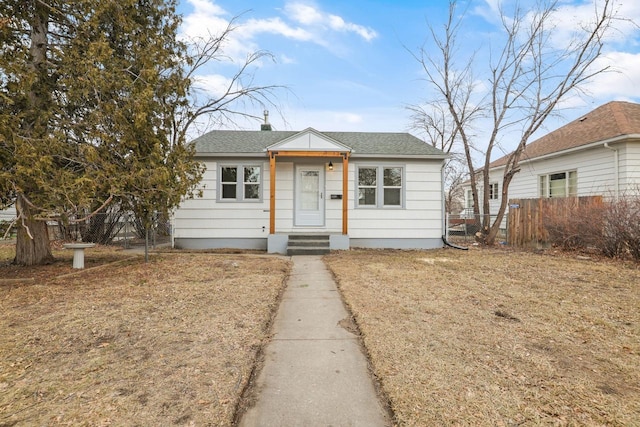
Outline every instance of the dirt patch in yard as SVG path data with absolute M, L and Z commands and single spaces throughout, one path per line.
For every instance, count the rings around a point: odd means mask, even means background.
M 373 367 L 392 406 L 398 425 L 616 425 L 637 425 L 640 413 L 640 272 L 637 267 L 615 262 L 501 250 L 363 251 L 333 253 L 324 259 L 337 278 L 340 289 L 358 324 Z
M 290 267 L 287 260 L 276 257 L 243 255 L 189 254 L 154 255 L 148 265 L 139 257 L 132 259 L 127 254 L 118 253 L 104 256 L 106 266 L 60 279 L 55 277 L 71 268 L 71 255 L 60 264 L 29 269 L 0 265 L 2 277 L 36 277 L 32 282 L 0 282 L 0 425 L 20 426 L 25 425 L 179 425 L 218 426 L 231 425 L 236 406 L 253 368 L 258 349 L 268 337 L 267 326 L 275 310 Z M 89 268 L 99 254 L 87 251 L 86 263 Z

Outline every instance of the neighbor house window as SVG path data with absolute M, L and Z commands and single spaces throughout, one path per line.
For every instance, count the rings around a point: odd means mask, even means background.
M 498 183 L 497 182 L 495 183 L 490 184 L 489 189 L 489 199 L 492 200 L 497 200 L 499 197 L 498 187 Z
M 575 197 L 577 194 L 577 171 L 567 171 L 544 175 L 539 176 L 539 193 L 540 197 L 545 198 L 570 197 Z
M 395 166 L 391 167 L 383 166 L 362 166 L 357 168 L 357 205 L 360 207 L 401 207 L 403 203 L 403 168 Z
M 262 184 L 261 177 L 261 166 L 255 165 L 221 165 L 219 168 L 220 186 L 219 191 L 219 200 L 226 201 L 255 201 L 261 199 L 261 188 Z

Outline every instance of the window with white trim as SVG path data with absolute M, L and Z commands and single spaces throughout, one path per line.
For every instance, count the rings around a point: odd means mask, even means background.
M 539 194 L 541 198 L 573 197 L 577 196 L 577 171 L 567 171 L 565 172 L 560 172 L 549 174 L 539 176 Z
M 404 184 L 403 167 L 395 166 L 359 166 L 356 171 L 357 177 L 357 194 L 356 201 L 358 207 L 371 207 L 376 208 L 397 207 L 402 207 L 404 199 Z
M 466 209 L 468 209 L 472 210 L 474 206 L 473 194 L 472 189 L 467 189 L 466 192 L 466 199 L 465 197 L 466 203 Z
M 497 182 L 490 184 L 489 189 L 489 199 L 492 200 L 497 200 L 499 197 L 499 186 Z
M 220 165 L 218 169 L 219 183 L 218 200 L 223 201 L 260 201 L 262 197 L 261 193 L 262 183 L 262 167 L 259 165 Z

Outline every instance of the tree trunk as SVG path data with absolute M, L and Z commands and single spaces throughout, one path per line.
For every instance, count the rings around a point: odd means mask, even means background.
M 46 221 L 33 219 L 33 213 L 21 194 L 17 196 L 16 205 L 19 219 L 17 223 L 17 231 L 16 254 L 13 264 L 27 266 L 49 264 L 54 260 L 51 252 L 48 231 Z

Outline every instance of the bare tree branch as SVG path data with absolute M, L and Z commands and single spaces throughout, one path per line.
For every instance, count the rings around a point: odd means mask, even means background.
M 591 21 L 580 26 L 570 40 L 563 40 L 563 46 L 554 45 L 555 26 L 554 19 L 560 4 L 559 0 L 540 0 L 534 9 L 524 10 L 518 4 L 510 14 L 499 4 L 501 28 L 504 38 L 496 56 L 491 56 L 487 65 L 488 76 L 486 93 L 476 104 L 471 103 L 474 91 L 472 71 L 478 67 L 469 59 L 459 68 L 457 61 L 457 39 L 462 31 L 465 14 L 457 15 L 457 1 L 451 0 L 447 24 L 441 34 L 430 27 L 431 38 L 437 48 L 436 54 L 431 54 L 423 48 L 414 56 L 422 66 L 428 83 L 438 94 L 437 101 L 446 106 L 451 120 L 455 125 L 451 133 L 459 136 L 467 160 L 474 203 L 474 213 L 480 213 L 478 177 L 482 184 L 483 242 L 493 244 L 506 210 L 509 184 L 520 169 L 520 159 L 530 138 L 557 108 L 559 103 L 570 95 L 584 93 L 584 85 L 596 76 L 609 70 L 606 66 L 598 68 L 596 61 L 601 57 L 605 36 L 613 30 L 613 23 L 618 19 L 615 0 L 604 0 L 594 5 L 594 14 Z M 491 222 L 489 215 L 490 168 L 493 151 L 499 148 L 502 138 L 508 133 L 512 134 L 517 129 L 518 134 L 516 148 L 508 157 L 502 180 L 502 199 L 496 218 Z M 478 119 L 490 120 L 490 124 L 484 144 L 483 163 L 481 170 L 476 170 L 473 163 L 470 130 Z

